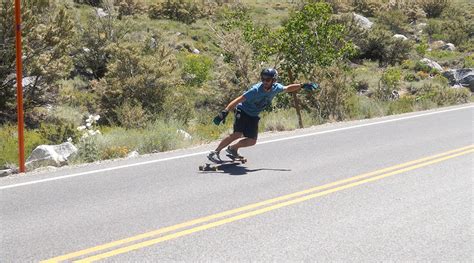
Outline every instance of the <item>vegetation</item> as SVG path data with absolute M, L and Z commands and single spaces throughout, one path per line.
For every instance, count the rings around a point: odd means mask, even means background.
M 283 83 L 315 81 L 323 88 L 315 92 L 300 91 L 296 94 L 281 94 L 263 114 L 260 131 L 280 131 L 327 122 L 376 117 L 463 103 L 472 101 L 471 92 L 467 88 L 452 89 L 442 74 L 419 60 L 426 58 L 437 61 L 444 69 L 474 68 L 474 10 L 467 0 L 426 0 L 404 1 L 350 0 L 244 1 L 222 0 L 212 1 L 182 0 L 22 0 L 24 69 L 24 89 L 27 155 L 39 144 L 58 144 L 70 140 L 80 149 L 70 162 L 77 163 L 125 157 L 134 150 L 142 154 L 169 150 L 215 140 L 227 134 L 232 128 L 231 120 L 222 126 L 212 125 L 211 118 L 232 99 L 241 94 L 253 83 L 258 82 L 258 74 L 263 67 L 277 67 Z M 16 166 L 17 158 L 15 63 L 13 1 L 1 1 L 0 6 L 0 132 L 0 166 Z M 373 24 L 370 29 L 361 25 L 352 12 L 366 16 Z M 438 43 L 453 43 L 456 50 L 442 50 Z M 407 39 L 393 36 L 402 33 Z

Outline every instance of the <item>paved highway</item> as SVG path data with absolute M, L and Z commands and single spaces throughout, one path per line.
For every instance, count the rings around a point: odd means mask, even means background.
M 240 151 L 250 160 L 244 165 L 229 165 L 216 172 L 198 172 L 198 166 L 205 162 L 205 151 L 215 148 L 215 144 L 136 158 L 0 178 L 0 248 L 1 262 L 74 261 L 84 262 L 171 261 L 379 261 L 383 260 L 398 261 L 414 260 L 433 261 L 473 261 L 473 195 L 473 104 L 453 107 L 368 120 L 329 124 L 290 132 L 263 134 L 256 146 Z

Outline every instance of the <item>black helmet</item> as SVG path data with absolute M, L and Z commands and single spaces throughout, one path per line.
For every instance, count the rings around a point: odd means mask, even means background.
M 262 70 L 260 76 L 261 78 L 265 77 L 269 77 L 276 81 L 278 77 L 278 72 L 273 68 L 267 68 Z

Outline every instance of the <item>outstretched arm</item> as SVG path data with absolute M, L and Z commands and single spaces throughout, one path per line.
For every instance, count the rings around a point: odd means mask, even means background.
M 319 85 L 316 83 L 305 83 L 303 84 L 291 84 L 287 86 L 285 86 L 283 92 L 287 92 L 287 93 L 296 91 L 300 89 L 301 88 L 303 88 L 309 91 L 311 91 L 315 90 L 319 88 Z
M 238 97 L 229 103 L 225 109 L 227 111 L 229 111 L 233 109 L 240 103 L 244 101 L 245 101 L 245 97 L 242 95 Z
M 283 91 L 285 93 L 289 93 L 299 90 L 302 86 L 302 84 L 289 84 L 291 85 L 284 86 Z

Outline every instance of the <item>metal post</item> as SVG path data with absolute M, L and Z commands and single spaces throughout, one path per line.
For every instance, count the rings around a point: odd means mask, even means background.
M 16 25 L 15 29 L 16 33 L 16 67 L 17 89 L 17 107 L 18 129 L 18 136 L 19 144 L 18 142 L 19 152 L 19 169 L 21 173 L 25 172 L 25 166 L 24 143 L 24 124 L 23 101 L 23 96 L 22 73 L 22 53 L 21 30 L 21 19 L 20 0 L 15 0 L 15 19 Z

